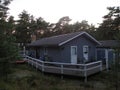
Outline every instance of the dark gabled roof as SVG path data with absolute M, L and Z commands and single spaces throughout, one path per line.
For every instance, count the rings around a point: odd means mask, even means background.
M 10 9 L 4 6 L 4 5 L 0 4 L 0 8 L 6 9 Z
M 98 41 L 102 44 L 96 47 L 102 47 L 105 48 L 103 47 L 107 48 L 118 47 L 120 46 L 120 41 L 116 40 L 105 40 L 101 41 Z
M 78 37 L 79 36 L 83 35 L 83 34 L 87 35 L 90 39 L 94 41 L 95 43 L 100 44 L 97 40 L 92 37 L 92 36 L 85 32 L 76 32 L 74 33 L 65 34 L 61 35 L 55 36 L 44 38 L 37 40 L 36 41 L 31 43 L 31 44 L 28 45 L 31 46 L 60 46 Z

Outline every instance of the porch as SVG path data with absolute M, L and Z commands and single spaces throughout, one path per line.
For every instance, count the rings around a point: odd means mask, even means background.
M 87 77 L 91 75 L 101 71 L 103 70 L 102 67 L 102 61 L 90 62 L 92 63 L 84 64 L 76 64 L 64 63 L 52 62 L 48 62 L 37 59 L 27 56 L 26 55 L 25 59 L 27 62 L 27 63 L 31 65 L 37 69 L 43 72 L 52 73 L 64 75 L 70 75 L 84 77 L 85 79 L 85 81 L 87 81 Z

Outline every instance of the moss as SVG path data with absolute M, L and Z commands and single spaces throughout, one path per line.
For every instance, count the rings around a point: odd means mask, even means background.
M 111 90 L 115 89 L 115 85 L 114 85 L 115 83 L 111 81 L 113 79 L 109 71 L 107 74 L 106 72 L 102 72 L 88 78 L 88 82 L 86 83 L 82 80 L 77 77 L 75 78 L 71 77 L 73 78 L 64 77 L 66 78 L 61 79 L 59 75 L 57 78 L 57 76 L 50 74 L 44 74 L 39 71 L 36 71 L 36 69 L 31 67 L 26 64 L 20 64 L 22 65 L 14 66 L 14 67 L 11 74 L 8 75 L 8 79 L 9 80 L 5 81 L 1 79 L 0 82 L 0 89 L 13 90 L 85 90 L 83 89 L 90 90 L 94 90 L 92 89 L 97 90 L 97 89 L 100 90 L 104 90 L 108 89 Z

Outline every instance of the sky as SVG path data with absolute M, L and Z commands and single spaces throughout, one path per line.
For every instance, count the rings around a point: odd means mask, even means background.
M 9 6 L 8 7 L 10 8 L 9 13 L 9 15 L 11 15 L 15 17 L 15 19 L 18 19 L 18 15 L 24 10 L 25 10 L 30 14 L 34 16 L 36 18 L 41 17 L 46 21 L 52 23 L 56 23 L 61 17 L 68 16 L 71 18 L 73 23 L 77 21 L 81 22 L 83 20 L 87 20 L 89 23 L 90 24 L 98 25 L 98 23 L 101 23 L 103 19 L 102 17 L 108 13 L 107 7 L 112 6 L 119 6 L 120 4 L 120 0 L 13 0 Z

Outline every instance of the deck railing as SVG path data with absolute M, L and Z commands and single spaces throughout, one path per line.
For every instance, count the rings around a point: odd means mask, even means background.
M 102 71 L 102 61 L 98 61 L 85 64 L 77 64 L 65 63 L 51 62 L 44 61 L 37 59 L 27 56 L 26 55 L 26 59 L 25 59 L 28 63 L 29 64 L 30 64 L 38 69 L 44 72 L 55 73 L 63 75 L 63 74 L 68 75 L 80 76 L 85 77 L 85 81 L 87 81 L 87 77 L 90 75 L 91 75 L 100 71 Z

